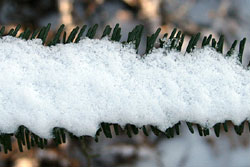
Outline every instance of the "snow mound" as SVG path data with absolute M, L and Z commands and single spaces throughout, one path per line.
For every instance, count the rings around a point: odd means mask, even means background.
M 52 137 L 52 127 L 62 127 L 79 136 L 84 135 L 94 136 L 101 122 L 118 123 L 123 126 L 128 123 L 140 126 L 149 124 L 154 125 L 163 130 L 182 120 L 199 123 L 204 126 L 211 127 L 216 123 L 231 120 L 236 124 L 250 117 L 250 71 L 240 66 L 235 56 L 227 58 L 210 48 L 198 49 L 189 55 L 178 52 L 166 52 L 162 49 L 156 49 L 142 60 L 131 46 L 106 40 L 84 39 L 76 44 L 60 44 L 50 47 L 42 46 L 39 39 L 26 41 L 11 37 L 5 37 L 0 40 L 0 108 L 1 112 L 0 133 L 12 133 L 22 124 L 41 137 L 48 138 Z

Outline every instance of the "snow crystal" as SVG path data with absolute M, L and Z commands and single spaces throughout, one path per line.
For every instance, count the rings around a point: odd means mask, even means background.
M 40 40 L 27 41 L 11 37 L 5 37 L 0 40 L 0 108 L 1 112 L 0 133 L 12 133 L 22 124 L 41 137 L 52 138 L 52 127 L 63 127 L 77 135 L 87 135 L 94 136 L 101 122 L 118 123 L 123 126 L 128 123 L 140 126 L 150 124 L 154 125 L 163 130 L 182 120 L 199 123 L 204 126 L 211 127 L 216 123 L 231 120 L 236 124 L 250 117 L 250 71 L 245 69 L 240 65 L 235 57 L 226 58 L 210 48 L 198 49 L 190 54 L 172 51 L 167 53 L 162 49 L 156 49 L 142 60 L 130 46 L 125 46 L 120 43 L 109 41 L 105 39 L 101 40 L 93 39 L 84 39 L 76 44 L 72 43 L 64 45 L 60 44 L 50 47 L 42 46 Z

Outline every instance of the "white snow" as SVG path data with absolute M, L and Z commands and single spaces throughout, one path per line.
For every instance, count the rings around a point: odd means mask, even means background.
M 185 54 L 173 51 L 165 53 L 163 49 L 157 49 L 143 59 L 139 59 L 132 46 L 125 46 L 119 43 L 106 40 L 84 39 L 77 44 L 58 45 L 51 47 L 42 46 L 40 40 L 26 41 L 11 37 L 5 37 L 0 40 L 0 108 L 1 112 L 0 133 L 12 133 L 22 124 L 41 137 L 48 138 L 52 137 L 51 131 L 53 127 L 63 127 L 77 135 L 87 135 L 94 136 L 101 122 L 118 123 L 122 125 L 129 123 L 139 126 L 150 124 L 158 126 L 159 129 L 164 130 L 181 120 L 195 122 L 208 127 L 225 120 L 231 120 L 236 124 L 250 117 L 250 71 L 242 67 L 238 62 L 235 55 L 230 58 L 226 58 L 210 48 L 198 49 L 193 54 Z

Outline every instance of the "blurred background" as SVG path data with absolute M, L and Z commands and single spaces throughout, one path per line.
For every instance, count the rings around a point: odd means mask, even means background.
M 122 30 L 122 41 L 127 39 L 127 34 L 138 24 L 144 24 L 144 31 L 142 44 L 140 47 L 140 53 L 144 52 L 146 35 L 152 34 L 158 27 L 162 27 L 162 33 L 171 32 L 175 26 L 186 33 L 187 39 L 195 33 L 200 32 L 204 35 L 213 34 L 217 39 L 220 34 L 225 34 L 225 49 L 229 47 L 235 39 L 240 40 L 244 37 L 250 37 L 250 0 L 153 0 L 0 0 L 0 24 L 7 26 L 8 29 L 12 28 L 18 24 L 21 24 L 23 29 L 27 28 L 34 29 L 52 23 L 51 31 L 49 35 L 53 35 L 57 29 L 62 23 L 66 25 L 66 31 L 69 31 L 76 26 L 99 24 L 98 32 L 99 37 L 107 23 L 113 27 L 116 23 L 120 23 Z M 69 139 L 67 143 L 56 147 L 53 143 L 49 143 L 48 147 L 44 150 L 38 149 L 27 150 L 23 153 L 19 153 L 15 140 L 14 151 L 6 155 L 2 153 L 0 155 L 0 167 L 83 167 L 90 164 L 95 167 L 141 167 L 206 166 L 230 166 L 234 167 L 243 166 L 250 166 L 250 144 L 249 130 L 246 124 L 243 136 L 238 136 L 231 125 L 228 133 L 222 133 L 220 138 L 216 138 L 212 130 L 210 136 L 206 137 L 200 137 L 197 131 L 192 135 L 184 125 L 181 128 L 181 135 L 177 136 L 173 139 L 169 139 L 163 136 L 155 137 L 151 132 L 149 137 L 145 137 L 142 133 L 129 139 L 125 134 L 111 139 L 106 139 L 102 134 L 97 144 L 91 137 L 85 137 L 83 141 L 73 140 Z M 247 42 L 245 52 L 244 64 L 248 65 L 250 54 L 249 43 Z

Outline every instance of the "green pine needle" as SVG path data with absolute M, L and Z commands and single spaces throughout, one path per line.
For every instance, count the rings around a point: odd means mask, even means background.
M 132 136 L 129 126 L 130 125 L 126 125 L 125 128 L 125 130 L 129 138 L 133 137 Z
M 208 37 L 204 46 L 209 45 L 210 45 L 210 42 L 212 38 L 212 34 L 211 33 Z
M 104 30 L 103 33 L 102 37 L 100 38 L 104 38 L 105 36 L 109 36 L 112 30 L 113 29 L 109 26 L 111 25 L 107 25 Z
M 120 29 L 119 24 L 116 24 L 114 29 L 113 30 L 112 37 L 111 35 L 111 40 L 116 41 L 120 41 L 121 35 L 121 27 Z
M 34 30 L 33 34 L 32 32 L 31 40 L 36 38 L 38 33 L 39 33 L 39 30 L 37 29 L 35 30 Z
M 61 42 L 65 44 L 66 43 L 79 42 L 88 26 L 83 25 L 81 29 L 77 27 L 72 30 L 67 39 L 67 35 L 64 29 L 65 25 L 61 25 L 50 42 L 46 42 L 51 25 L 50 23 L 46 26 L 39 30 L 34 30 L 33 33 L 28 29 L 20 33 L 19 37 L 26 40 L 38 38 L 42 40 L 43 44 L 48 46 L 55 45 Z M 25 146 L 28 150 L 36 146 L 40 148 L 45 148 L 48 143 L 46 139 L 41 138 L 28 130 L 25 126 L 20 126 L 15 134 L 1 134 L 0 137 L 0 149 L 6 153 L 12 150 L 12 141 L 11 143 L 12 136 L 16 138 L 20 152 L 24 151 Z M 170 42 L 170 46 L 163 46 L 167 40 L 168 33 L 164 34 L 163 38 L 159 39 L 160 47 L 164 49 L 181 51 L 185 35 L 180 31 L 175 28 L 172 32 L 168 40 Z M 118 124 L 102 123 L 100 127 L 97 131 L 95 136 L 95 140 L 98 141 L 98 137 L 102 131 L 107 138 L 112 138 L 112 134 L 110 126 L 112 125 L 116 135 L 119 135 L 124 132 Z M 124 43 L 133 43 L 137 52 L 142 38 L 143 25 L 137 25 L 128 35 L 127 41 Z M 179 122 L 173 126 L 167 129 L 163 132 L 153 125 L 148 125 L 156 136 L 164 134 L 169 138 L 175 137 L 175 131 L 178 136 L 180 133 L 180 122 Z M 212 40 L 212 46 L 218 53 L 222 53 L 223 49 L 224 37 L 225 36 L 221 35 L 217 43 L 210 33 L 209 36 L 203 38 L 201 47 L 209 46 Z M 65 129 L 57 127 L 53 129 L 54 142 L 57 144 L 61 144 L 66 142 L 66 137 L 67 133 L 71 138 L 80 139 Z M 101 38 L 111 35 L 110 40 L 116 41 L 120 41 L 121 37 L 121 29 L 117 23 L 113 30 L 108 24 L 104 30 Z M 148 135 L 147 126 L 137 127 L 132 124 L 127 124 L 124 128 L 125 132 L 130 138 L 133 135 L 139 134 L 140 129 L 147 137 Z M 150 53 L 154 47 L 157 38 L 161 30 L 159 27 L 156 32 L 150 36 L 147 37 L 146 46 L 146 54 Z M 198 124 L 194 124 L 190 122 L 186 122 L 188 128 L 191 133 L 194 133 L 193 125 L 196 125 L 200 136 L 206 136 L 210 134 L 209 129 Z M 191 53 L 195 49 L 200 37 L 200 33 L 196 33 L 190 40 L 186 49 L 186 52 Z M 17 36 L 17 35 L 22 25 L 17 25 L 13 30 L 13 28 L 5 35 L 5 28 L 3 25 L 0 30 L 0 37 L 6 35 Z M 219 137 L 221 124 L 226 132 L 228 132 L 228 125 L 227 127 L 228 120 L 223 123 L 218 123 L 214 125 L 214 131 L 216 136 Z M 87 32 L 86 37 L 93 39 L 96 33 L 98 26 L 96 23 L 95 25 L 89 28 Z M 242 64 L 243 53 L 246 41 L 246 37 L 240 41 L 239 50 L 239 60 Z M 239 125 L 234 125 L 235 132 L 240 136 L 244 130 L 244 122 Z M 231 56 L 235 50 L 237 43 L 236 39 L 225 56 Z M 248 121 L 249 130 L 250 132 L 250 124 Z M 62 40 L 60 39 L 63 32 Z
M 202 44 L 202 49 L 206 44 L 207 39 L 206 35 L 203 39 Z
M 222 53 L 223 53 L 223 47 L 224 41 L 224 37 L 225 36 L 221 35 L 217 44 L 217 52 Z
M 101 123 L 101 126 L 105 136 L 108 138 L 112 138 L 111 130 L 109 124 L 107 123 Z
M 59 28 L 54 37 L 54 38 L 49 45 L 49 46 L 52 45 L 56 45 L 60 40 L 61 33 L 62 33 L 65 26 L 63 23 Z
M 220 129 L 221 123 L 218 123 L 214 125 L 214 131 L 216 136 L 219 137 L 220 133 Z
M 223 124 L 224 131 L 227 132 L 228 132 L 228 128 L 226 120 Z
M 11 30 L 10 28 L 10 30 L 7 35 L 13 36 L 12 35 L 14 31 L 13 27 Z
M 212 42 L 212 47 L 216 49 L 216 41 L 213 37 Z
M 145 136 L 149 136 L 148 132 L 147 131 L 146 126 L 143 126 L 143 128 L 142 126 L 143 132 Z
M 85 31 L 87 27 L 87 25 L 83 25 L 79 33 L 78 34 L 77 39 L 76 37 L 75 43 L 78 43 L 83 35 L 83 34 Z
M 146 54 L 148 54 L 153 48 L 156 40 L 161 30 L 161 28 L 158 28 L 155 33 L 150 36 L 150 38 L 148 35 L 147 39 L 146 50 Z
M 72 43 L 74 40 L 77 33 L 79 29 L 78 25 L 77 27 L 72 30 L 66 42 L 67 43 Z
M 91 39 L 93 39 L 96 33 L 97 27 L 98 29 L 98 24 L 93 25 L 95 26 L 89 28 L 87 33 L 86 36 L 87 37 Z
M 165 33 L 161 39 L 159 39 L 160 47 L 161 48 L 163 48 L 166 38 L 167 40 L 168 33 Z
M 6 26 L 2 26 L 0 30 L 0 37 L 2 37 L 4 35 L 5 27 Z
M 177 31 L 177 28 L 174 28 L 169 38 L 170 40 L 173 39 Z
M 184 40 L 185 36 L 185 34 L 182 34 L 179 44 L 177 48 L 178 51 L 181 51 Z
M 202 127 L 198 124 L 197 123 L 197 128 L 200 136 L 203 136 L 203 132 Z
M 186 122 L 187 125 L 189 130 L 190 130 L 191 133 L 194 133 L 194 130 L 192 126 L 192 123 L 188 122 Z
M 226 56 L 228 56 L 228 57 L 232 56 L 232 55 L 234 51 L 238 41 L 236 40 L 235 40 L 232 45 L 230 49 L 227 53 Z
M 114 129 L 116 135 L 119 135 L 119 125 L 117 124 L 115 124 L 113 125 Z
M 13 37 L 15 37 L 20 29 L 22 27 L 20 26 L 22 25 L 18 24 L 12 34 Z
M 239 50 L 239 54 L 238 55 L 240 63 L 242 63 L 243 54 L 246 41 L 246 38 L 244 38 L 244 39 L 240 41 Z

